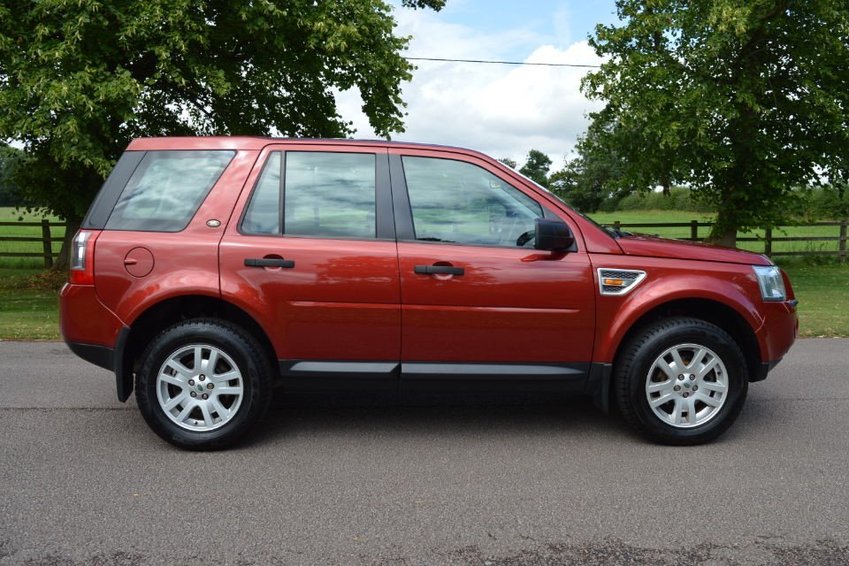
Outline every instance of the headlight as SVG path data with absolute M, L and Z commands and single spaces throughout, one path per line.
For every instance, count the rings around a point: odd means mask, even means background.
M 760 290 L 763 300 L 768 301 L 782 301 L 786 300 L 786 291 L 780 269 L 774 266 L 753 266 L 759 284 Z

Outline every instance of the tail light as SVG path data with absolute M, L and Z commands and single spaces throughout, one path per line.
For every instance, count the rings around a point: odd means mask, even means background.
M 71 250 L 69 280 L 70 284 L 87 285 L 94 285 L 94 244 L 99 232 L 87 230 L 80 230 L 75 236 L 72 242 Z

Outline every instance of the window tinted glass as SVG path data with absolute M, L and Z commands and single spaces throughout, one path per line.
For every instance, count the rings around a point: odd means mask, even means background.
M 373 154 L 307 152 L 286 152 L 284 200 L 284 234 L 338 237 L 374 238 L 376 234 L 375 223 L 375 170 L 376 158 Z
M 542 206 L 518 190 L 480 167 L 467 163 L 445 159 L 414 157 L 402 157 L 412 212 L 416 239 L 428 241 L 442 241 L 476 245 L 493 245 L 504 246 L 533 245 L 534 219 L 543 215 Z M 521 240 L 520 236 L 530 233 Z
M 127 183 L 106 224 L 107 229 L 175 232 L 184 229 L 210 190 L 234 155 L 233 151 L 149 151 L 144 157 Z
M 275 152 L 270 155 L 265 164 L 263 171 L 255 188 L 241 226 L 243 232 L 251 234 L 267 234 L 280 235 L 280 211 L 279 207 L 280 185 L 281 153 Z

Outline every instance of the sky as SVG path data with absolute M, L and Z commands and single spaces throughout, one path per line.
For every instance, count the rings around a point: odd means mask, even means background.
M 580 81 L 587 69 L 415 61 L 417 67 L 410 82 L 403 85 L 403 98 L 407 104 L 404 133 L 394 135 L 392 139 L 469 147 L 499 158 L 508 157 L 522 164 L 531 148 L 549 154 L 557 170 L 587 126 L 586 114 L 600 107 L 599 102 L 590 102 L 580 92 Z M 441 12 L 396 7 L 397 34 L 413 36 L 405 56 L 559 63 L 596 64 L 600 61 L 588 44 L 587 37 L 598 23 L 613 24 L 616 20 L 614 0 L 494 0 L 449 0 Z M 344 119 L 352 121 L 358 138 L 374 138 L 374 134 L 361 110 L 358 92 L 347 92 L 338 95 L 339 109 Z

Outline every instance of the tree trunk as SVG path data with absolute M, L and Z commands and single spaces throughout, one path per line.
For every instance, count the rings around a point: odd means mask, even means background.
M 66 229 L 61 249 L 58 257 L 55 261 L 51 269 L 55 272 L 63 272 L 68 270 L 70 266 L 69 259 L 72 241 L 81 224 L 81 219 L 69 218 L 66 222 Z
M 718 222 L 713 228 L 708 238 L 708 242 L 714 244 L 727 247 L 736 247 L 736 243 L 737 231 L 736 227 L 731 227 L 721 228 Z

